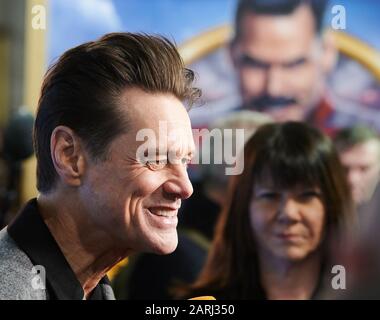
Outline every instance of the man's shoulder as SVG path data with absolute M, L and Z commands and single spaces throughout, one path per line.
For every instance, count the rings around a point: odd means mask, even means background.
M 27 255 L 18 247 L 16 243 L 9 235 L 6 227 L 0 231 L 0 300 L 9 299 L 14 300 L 22 299 L 20 300 L 29 299 L 46 299 L 46 294 L 45 290 L 37 289 L 33 289 L 33 280 L 36 275 L 33 271 L 34 265 Z

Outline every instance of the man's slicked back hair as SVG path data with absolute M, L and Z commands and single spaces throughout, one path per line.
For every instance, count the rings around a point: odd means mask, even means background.
M 190 70 L 185 68 L 184 64 L 174 44 L 164 37 L 143 34 L 123 33 L 112 33 L 104 36 L 98 40 L 82 44 L 65 52 L 49 69 L 44 79 L 40 96 L 34 130 L 34 145 L 37 158 L 37 189 L 41 192 L 51 191 L 57 180 L 57 174 L 52 161 L 50 151 L 51 134 L 56 127 L 62 125 L 71 128 L 83 141 L 88 151 L 95 160 L 101 160 L 106 158 L 109 144 L 117 136 L 126 131 L 128 119 L 121 117 L 120 96 L 126 88 L 136 87 L 150 93 L 171 93 L 190 107 L 200 95 L 200 91 L 192 86 L 195 74 Z

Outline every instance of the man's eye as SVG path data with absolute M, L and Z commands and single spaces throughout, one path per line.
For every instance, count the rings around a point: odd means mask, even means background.
M 302 58 L 300 59 L 299 59 L 293 62 L 287 64 L 284 66 L 288 69 L 294 69 L 301 66 L 305 65 L 307 62 L 306 58 Z
M 191 161 L 191 159 L 187 158 L 182 158 L 181 163 L 182 161 L 183 166 L 184 164 L 186 168 L 187 168 Z
M 364 173 L 368 171 L 369 171 L 369 166 L 361 166 L 360 169 L 361 172 Z
M 153 170 L 157 170 L 161 169 L 165 167 L 167 163 L 167 160 L 165 159 L 157 159 L 155 160 L 147 161 L 146 164 L 149 168 Z
M 268 65 L 264 63 L 257 61 L 249 57 L 245 56 L 241 57 L 239 62 L 242 67 L 245 67 L 259 69 L 268 69 Z

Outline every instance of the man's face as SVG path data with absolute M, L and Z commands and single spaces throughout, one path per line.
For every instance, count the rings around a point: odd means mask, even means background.
M 353 198 L 356 204 L 360 204 L 367 201 L 371 198 L 380 177 L 380 145 L 378 141 L 374 140 L 371 140 L 364 143 L 356 145 L 340 153 L 340 159 L 347 172 L 347 177 L 350 185 Z
M 325 76 L 327 55 L 321 40 L 315 33 L 314 18 L 309 7 L 301 6 L 291 14 L 278 16 L 270 15 L 259 15 L 248 13 L 244 14 L 240 23 L 241 27 L 241 34 L 232 48 L 232 55 L 238 74 L 243 102 L 245 108 L 261 111 L 268 113 L 277 121 L 293 120 L 297 121 L 304 120 L 308 114 L 321 98 Z
M 162 254 L 172 253 L 177 245 L 177 215 L 182 199 L 186 199 L 192 194 L 193 190 L 187 174 L 187 163 L 190 159 L 194 150 L 194 144 L 189 117 L 183 105 L 177 98 L 170 94 L 154 94 L 148 93 L 136 88 L 126 90 L 121 99 L 121 116 L 126 116 L 129 124 L 126 133 L 116 137 L 110 146 L 108 159 L 104 161 L 90 162 L 88 172 L 81 187 L 81 196 L 93 220 L 103 232 L 107 233 L 120 247 L 136 251 L 144 251 Z M 150 158 L 142 159 L 146 152 L 139 153 L 143 144 L 148 151 Z M 138 132 L 143 133 L 143 141 L 137 141 Z M 166 161 L 169 153 L 172 157 L 173 163 Z M 159 121 L 162 127 L 166 126 L 165 130 L 160 130 Z M 145 135 L 143 129 L 148 130 L 149 134 Z

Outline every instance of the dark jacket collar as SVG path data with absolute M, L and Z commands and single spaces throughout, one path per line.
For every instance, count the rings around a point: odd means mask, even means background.
M 46 272 L 46 287 L 48 295 L 50 299 L 59 299 L 82 300 L 84 296 L 84 292 L 79 281 L 64 256 L 41 216 L 38 209 L 38 204 L 36 199 L 31 199 L 8 228 L 8 233 L 18 245 L 26 254 L 30 258 L 34 265 L 40 265 L 44 267 Z M 98 300 L 104 298 L 101 287 L 102 284 L 109 284 L 107 277 L 104 277 L 93 291 L 90 298 Z

